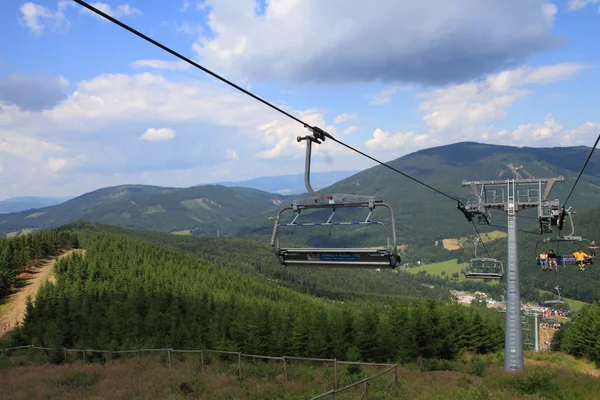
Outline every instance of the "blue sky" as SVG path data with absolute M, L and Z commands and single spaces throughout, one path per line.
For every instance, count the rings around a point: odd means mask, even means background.
M 425 148 L 463 141 L 542 147 L 591 144 L 600 131 L 598 112 L 600 79 L 600 0 L 438 0 L 365 2 L 360 0 L 209 0 L 199 1 L 117 0 L 91 4 L 317 126 L 385 161 Z M 6 1 L 0 3 L 0 150 L 0 199 L 23 195 L 76 195 L 105 186 L 134 183 L 184 187 L 196 184 L 302 172 L 304 150 L 294 137 L 307 133 L 301 125 L 236 92 L 119 27 L 85 11 L 72 0 L 30 2 Z M 315 150 L 314 170 L 362 169 L 371 166 L 370 162 L 328 141 Z

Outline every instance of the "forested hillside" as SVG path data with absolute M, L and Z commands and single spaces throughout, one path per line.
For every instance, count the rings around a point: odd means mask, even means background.
M 192 231 L 199 235 L 217 236 L 217 231 L 226 224 L 253 216 L 263 211 L 277 207 L 285 197 L 247 188 L 230 188 L 214 185 L 181 189 L 139 185 L 126 185 L 101 189 L 78 197 L 61 204 L 36 210 L 4 215 L 0 215 L 0 235 L 12 232 L 18 232 L 23 229 L 44 229 L 53 228 L 77 220 L 83 220 L 138 229 L 148 229 L 171 232 L 180 230 L 188 234 Z
M 89 241 L 85 257 L 76 253 L 56 263 L 56 284 L 48 283 L 42 287 L 34 304 L 28 304 L 24 327 L 12 336 L 23 343 L 45 343 L 57 347 L 126 349 L 143 347 L 212 348 L 228 349 L 255 354 L 283 354 L 304 356 L 345 358 L 350 353 L 364 360 L 414 360 L 418 358 L 453 358 L 462 348 L 484 353 L 497 350 L 502 346 L 503 336 L 501 318 L 485 310 L 429 300 L 409 299 L 387 296 L 384 301 L 370 301 L 366 299 L 335 301 L 320 299 L 282 287 L 276 282 L 253 276 L 191 256 L 156 247 L 150 244 L 120 236 L 98 234 Z
M 78 239 L 76 235 L 67 231 L 45 231 L 34 234 L 29 234 L 21 236 L 17 238 L 0 238 L 0 297 L 8 295 L 13 287 L 17 282 L 17 276 L 32 266 L 36 266 L 43 260 L 59 253 L 60 251 L 78 247 Z
M 502 288 L 496 284 L 491 286 L 481 281 L 451 282 L 447 280 L 421 274 L 413 275 L 401 269 L 394 271 L 387 269 L 379 271 L 359 269 L 318 269 L 285 267 L 279 264 L 270 245 L 266 243 L 243 239 L 214 238 L 171 235 L 151 231 L 133 230 L 84 222 L 77 222 L 60 228 L 77 233 L 83 246 L 97 233 L 107 233 L 139 239 L 158 246 L 195 255 L 216 264 L 238 270 L 244 273 L 274 279 L 300 292 L 333 299 L 355 298 L 359 295 L 387 295 L 428 297 L 438 299 L 450 299 L 450 290 L 484 290 L 500 300 L 502 293 Z
M 563 351 L 580 358 L 586 358 L 600 366 L 600 343 L 598 339 L 600 336 L 600 303 L 597 302 L 592 305 L 584 307 L 576 316 L 574 322 L 566 325 L 555 335 L 555 339 L 556 343 L 553 347 L 554 350 Z

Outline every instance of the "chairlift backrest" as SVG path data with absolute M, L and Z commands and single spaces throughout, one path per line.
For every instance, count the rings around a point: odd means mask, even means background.
M 394 268 L 400 265 L 401 260 L 398 254 L 395 227 L 395 217 L 392 207 L 388 204 L 375 200 L 374 196 L 369 196 L 349 194 L 331 194 L 323 195 L 315 193 L 310 184 L 310 169 L 311 147 L 312 142 L 321 143 L 312 136 L 307 136 L 303 138 L 298 137 L 298 141 L 306 140 L 307 146 L 306 156 L 305 185 L 310 197 L 294 200 L 291 206 L 281 209 L 275 220 L 271 242 L 280 263 L 287 266 L 311 267 L 346 268 Z M 391 238 L 388 234 L 386 241 L 382 247 L 329 248 L 315 247 L 308 248 L 294 247 L 284 247 L 280 245 L 280 228 L 290 227 L 349 226 L 365 226 L 376 225 L 386 228 L 382 222 L 370 220 L 371 214 L 377 208 L 384 208 L 389 211 L 391 220 Z M 369 212 L 364 220 L 356 221 L 334 221 L 336 210 L 341 208 L 354 208 L 365 209 Z M 303 210 L 327 209 L 331 211 L 329 218 L 322 222 L 302 222 L 298 221 Z M 280 222 L 282 214 L 291 211 L 296 215 L 289 223 Z
M 475 245 L 474 252 L 475 258 L 470 259 L 469 262 L 465 263 L 463 270 L 463 275 L 469 279 L 502 279 L 504 272 L 502 262 L 496 259 L 492 258 L 477 257 L 477 247 L 480 242 L 479 236 L 475 241 Z

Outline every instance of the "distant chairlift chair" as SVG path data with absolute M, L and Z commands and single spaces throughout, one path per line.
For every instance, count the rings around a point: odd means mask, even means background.
M 311 143 L 319 144 L 329 135 L 317 128 L 309 128 L 314 136 L 297 137 L 297 142 L 306 141 L 305 185 L 310 197 L 294 200 L 292 205 L 284 208 L 280 211 L 275 220 L 271 242 L 280 263 L 286 266 L 309 267 L 344 268 L 394 268 L 400 265 L 401 260 L 397 250 L 394 212 L 391 206 L 370 196 L 347 194 L 336 194 L 322 195 L 314 192 L 310 183 Z M 370 221 L 371 214 L 376 207 L 383 207 L 389 210 L 391 218 L 391 241 L 388 233 L 386 246 L 365 248 L 314 248 L 284 247 L 280 245 L 280 228 L 287 227 L 342 226 L 353 225 L 379 225 L 385 229 L 383 222 Z M 334 222 L 333 218 L 338 208 L 368 208 L 368 214 L 364 220 L 349 222 Z M 329 218 L 324 222 L 317 222 L 305 223 L 297 222 L 302 210 L 327 209 L 332 210 Z M 290 223 L 281 223 L 281 215 L 287 211 L 293 211 L 296 215 Z
M 556 289 L 558 294 L 558 298 L 554 300 L 552 300 L 544 301 L 544 304 L 549 305 L 564 304 L 564 301 L 561 300 L 560 288 L 561 287 L 557 286 L 554 288 Z
M 466 262 L 464 266 L 463 273 L 464 276 L 469 279 L 483 279 L 498 280 L 503 278 L 504 274 L 502 261 L 492 258 L 477 257 L 477 247 L 480 242 L 480 238 L 476 238 L 475 243 L 475 257 Z

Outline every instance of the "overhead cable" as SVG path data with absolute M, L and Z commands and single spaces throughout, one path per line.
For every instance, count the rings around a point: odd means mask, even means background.
M 582 175 L 586 167 L 592 156 L 597 145 L 600 140 L 600 133 L 591 149 L 589 154 L 577 178 L 567 197 L 567 198 L 563 204 L 563 207 L 565 207 L 569 200 L 572 194 Z
M 452 200 L 462 204 L 460 200 L 417 179 L 353 147 L 333 137 L 333 136 L 317 127 L 314 127 L 288 112 L 243 88 L 229 80 L 184 56 L 179 53 L 131 27 L 104 12 L 81 0 L 72 0 L 82 6 L 128 31 L 156 46 L 178 58 L 210 75 L 243 93 L 301 124 L 310 130 L 319 132 L 339 144 L 393 171 Z

